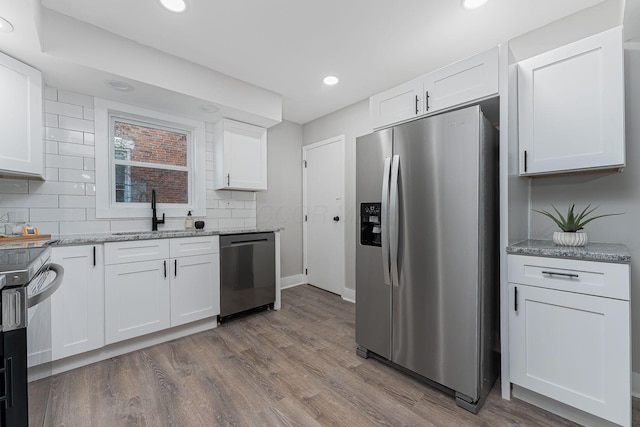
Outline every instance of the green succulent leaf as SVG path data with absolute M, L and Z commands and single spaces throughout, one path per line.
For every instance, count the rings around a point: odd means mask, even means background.
M 533 209 L 533 211 L 544 215 L 553 220 L 560 229 L 565 232 L 576 232 L 584 228 L 585 225 L 596 219 L 609 216 L 622 215 L 623 213 L 604 214 L 595 216 L 590 216 L 598 207 L 591 208 L 590 204 L 580 212 L 577 214 L 574 212 L 575 204 L 571 204 L 568 208 L 566 218 L 553 204 L 552 207 L 555 212 L 555 215 L 549 211 Z

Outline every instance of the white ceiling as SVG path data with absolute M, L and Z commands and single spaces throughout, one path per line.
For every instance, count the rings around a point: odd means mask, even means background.
M 145 45 L 209 68 L 282 95 L 284 119 L 302 124 L 442 66 L 476 53 L 597 3 L 603 0 L 492 0 L 484 7 L 473 12 L 461 9 L 459 0 L 269 0 L 189 0 L 189 10 L 183 14 L 173 14 L 161 8 L 158 0 L 42 0 L 43 6 Z M 320 80 L 330 73 L 341 78 L 338 86 L 326 87 Z

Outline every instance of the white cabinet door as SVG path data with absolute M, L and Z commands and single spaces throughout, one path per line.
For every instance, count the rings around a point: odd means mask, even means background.
M 109 344 L 131 338 L 168 328 L 170 324 L 170 293 L 169 266 L 167 260 L 153 260 L 133 263 L 108 265 L 105 268 L 105 342 Z
M 630 352 L 630 319 L 629 302 L 618 300 L 521 285 L 509 284 L 510 301 L 509 330 L 511 381 L 528 389 L 605 419 L 626 426 L 630 425 L 631 419 Z
M 624 72 L 622 38 L 622 28 L 618 27 L 518 63 L 518 102 L 520 165 L 520 174 L 537 174 L 576 170 L 623 167 L 625 163 L 624 98 Z
M 424 109 L 425 113 L 431 113 L 485 98 L 498 94 L 499 74 L 499 58 L 498 47 L 489 50 L 460 61 L 433 72 L 425 76 L 423 82 L 423 89 L 425 96 Z
M 216 166 L 215 183 L 215 189 L 248 190 L 258 191 L 267 189 L 267 129 L 260 127 L 223 118 L 216 126 L 214 133 L 214 154 Z
M 5 174 L 44 177 L 43 154 L 42 105 L 42 79 L 39 71 L 8 56 L 0 53 L 0 92 L 2 96 L 0 103 L 0 172 Z
M 171 261 L 172 270 L 171 283 L 171 327 L 217 315 L 220 311 L 219 289 L 220 285 L 219 254 L 210 254 L 176 258 Z
M 418 78 L 411 81 L 371 97 L 369 102 L 372 125 L 374 129 L 411 119 L 423 114 L 423 85 L 422 78 Z
M 103 245 L 89 245 L 84 246 L 54 247 L 52 251 L 52 262 L 59 264 L 64 268 L 64 277 L 60 288 L 52 295 L 51 300 L 52 355 L 55 360 L 99 348 L 104 345 L 104 272 Z
M 422 115 L 434 113 L 445 109 L 498 95 L 499 73 L 499 51 L 496 47 L 437 70 L 379 94 L 372 96 L 369 102 L 372 127 L 376 129 L 416 118 Z

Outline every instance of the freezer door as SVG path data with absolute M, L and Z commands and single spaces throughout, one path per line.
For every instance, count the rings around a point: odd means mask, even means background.
M 383 183 L 387 184 L 387 196 L 388 194 L 388 174 L 386 180 L 384 172 L 386 163 L 388 172 L 392 153 L 392 130 L 388 129 L 357 138 L 356 147 L 356 188 L 357 214 L 356 271 L 356 343 L 361 347 L 389 359 L 391 355 L 391 288 L 385 279 L 385 266 L 388 266 L 388 238 L 371 238 L 372 231 L 383 233 L 387 225 L 383 223 L 384 212 L 389 200 L 383 200 Z M 376 219 L 376 206 L 380 206 L 380 216 Z M 375 228 L 375 220 L 380 220 L 380 226 Z M 387 247 L 374 245 L 379 242 Z M 388 269 L 386 274 L 388 279 Z
M 399 155 L 398 182 L 398 239 L 390 245 L 398 244 L 398 283 L 393 288 L 393 347 L 392 361 L 475 400 L 478 396 L 479 346 L 479 291 L 478 286 L 479 214 L 479 192 L 480 112 L 478 106 L 409 123 L 394 129 L 394 155 Z

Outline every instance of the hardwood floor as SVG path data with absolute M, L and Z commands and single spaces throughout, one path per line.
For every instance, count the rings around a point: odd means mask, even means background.
M 477 416 L 456 406 L 453 397 L 432 388 L 374 359 L 362 359 L 355 354 L 354 327 L 354 305 L 342 300 L 337 296 L 310 286 L 299 286 L 282 292 L 282 310 L 263 312 L 235 320 L 214 329 L 117 357 L 52 377 L 47 426 L 370 426 L 374 425 L 451 426 L 570 426 L 575 424 L 520 401 L 501 400 L 497 384 Z M 36 387 L 31 387 L 32 426 L 43 425 L 44 400 Z

